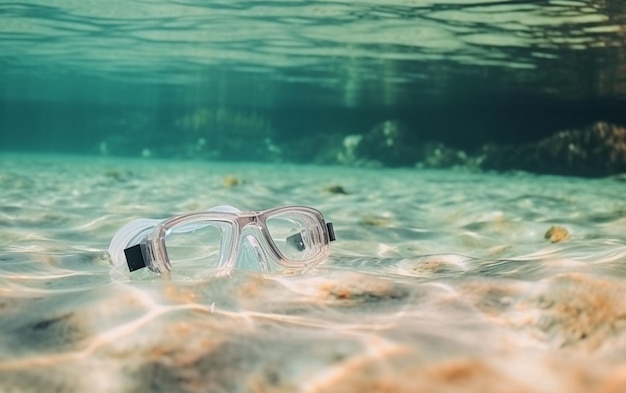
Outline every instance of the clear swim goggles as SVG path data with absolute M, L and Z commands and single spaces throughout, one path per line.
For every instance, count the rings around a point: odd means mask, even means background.
M 173 265 L 198 264 L 209 269 L 228 271 L 237 268 L 267 272 L 282 268 L 307 269 L 317 264 L 329 255 L 329 243 L 335 239 L 332 223 L 325 221 L 320 211 L 305 206 L 285 206 L 262 211 L 241 211 L 230 206 L 219 206 L 206 211 L 178 215 L 163 220 L 139 219 L 126 224 L 115 234 L 108 249 L 114 268 L 118 271 L 132 272 L 144 268 L 159 274 L 170 273 Z

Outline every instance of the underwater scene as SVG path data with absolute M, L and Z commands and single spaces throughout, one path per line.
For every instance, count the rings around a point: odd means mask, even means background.
M 421 392 L 626 393 L 626 4 L 621 0 L 332 0 L 310 1 L 23 0 L 0 2 L 0 392 Z

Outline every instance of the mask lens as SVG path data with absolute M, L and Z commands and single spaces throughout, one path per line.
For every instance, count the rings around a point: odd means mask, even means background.
M 175 226 L 169 229 L 166 234 L 165 243 L 167 253 L 170 263 L 174 264 L 189 263 L 200 264 L 204 267 L 217 267 L 220 262 L 220 256 L 222 248 L 224 244 L 222 235 L 225 225 L 222 223 L 211 221 L 195 221 L 188 223 L 183 223 Z
M 313 216 L 303 213 L 293 212 L 295 213 L 281 213 L 268 217 L 266 221 L 266 226 L 271 237 L 275 245 L 284 258 L 294 261 L 306 261 L 314 258 L 323 250 L 321 229 L 318 220 Z

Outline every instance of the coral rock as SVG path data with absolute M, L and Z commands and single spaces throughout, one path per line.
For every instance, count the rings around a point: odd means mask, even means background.
M 421 160 L 421 149 L 415 149 L 416 143 L 412 140 L 415 136 L 413 132 L 407 126 L 400 122 L 387 120 L 378 124 L 368 133 L 363 135 L 355 149 L 354 154 L 360 159 L 377 161 L 386 166 L 410 166 Z
M 553 226 L 545 233 L 544 238 L 548 240 L 552 243 L 556 243 L 566 241 L 570 239 L 569 232 L 565 228 L 557 226 Z
M 538 142 L 517 147 L 496 147 L 492 146 L 484 148 L 484 159 L 482 163 L 482 168 L 503 170 L 516 169 L 539 173 L 597 177 L 604 176 L 626 172 L 626 129 L 618 126 L 603 122 L 598 122 L 586 128 L 563 131 Z

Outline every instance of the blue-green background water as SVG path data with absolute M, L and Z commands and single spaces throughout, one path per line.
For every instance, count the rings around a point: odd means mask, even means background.
M 400 119 L 424 140 L 434 140 L 469 151 L 489 142 L 519 143 L 536 140 L 557 131 L 601 120 L 626 124 L 626 3 L 618 0 L 532 0 L 298 1 L 113 1 L 1 1 L 0 7 L 0 148 L 4 150 L 29 150 L 138 156 L 147 150 L 162 157 L 193 156 L 181 153 L 188 146 L 180 139 L 198 140 L 198 127 L 205 133 L 229 133 L 229 137 L 248 141 L 250 132 L 270 136 L 273 144 L 284 150 L 303 150 L 294 155 L 305 161 L 327 146 L 310 138 L 364 133 L 383 120 Z M 234 149 L 229 159 L 266 159 L 266 154 Z M 306 139 L 307 150 L 292 143 Z M 195 129 L 194 117 L 204 119 Z

